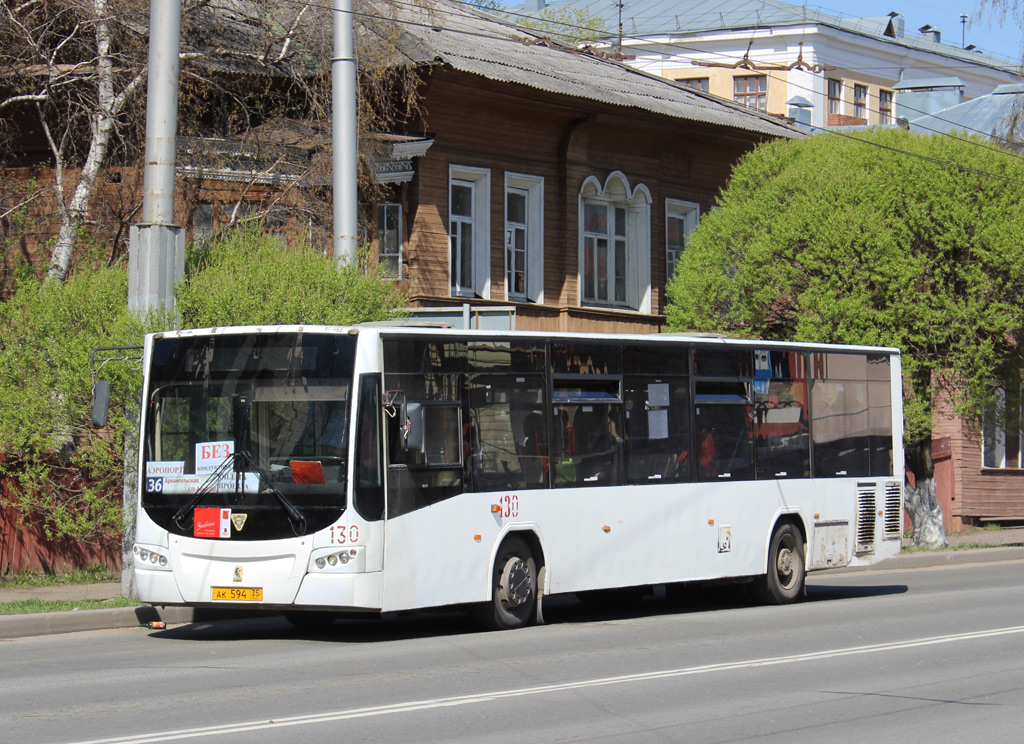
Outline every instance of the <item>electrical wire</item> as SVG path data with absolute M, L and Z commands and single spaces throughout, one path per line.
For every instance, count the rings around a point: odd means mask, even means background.
M 938 164 L 1012 183 L 1024 184 L 1024 181 L 939 159 L 895 148 L 854 136 L 848 133 L 817 127 L 813 128 L 823 132 L 836 135 L 896 153 L 932 162 Z M 442 30 L 453 33 L 498 41 L 508 41 L 509 37 L 463 29 L 451 28 L 435 22 L 425 23 L 404 19 L 393 18 L 380 14 L 352 10 L 348 11 L 355 17 L 387 21 L 407 26 Z M 521 17 L 575 30 L 591 31 L 587 27 L 563 21 L 553 21 L 541 17 L 495 11 L 461 0 L 447 0 L 451 4 L 473 9 L 469 12 L 448 14 L 476 21 L 480 20 L 480 13 L 499 13 Z M 1003 148 L 995 147 L 946 132 L 919 125 L 914 125 L 929 131 L 974 146 L 1020 160 L 1021 157 Z M 826 93 L 770 75 L 771 71 L 756 71 L 756 74 L 780 81 L 809 92 L 816 96 L 826 97 Z M 283 4 L 317 8 L 333 12 L 341 12 L 331 6 L 299 0 L 278 0 Z M 420 4 L 403 0 L 388 0 L 393 4 L 424 10 L 430 10 Z M 675 49 L 706 54 L 703 50 L 674 43 L 660 44 Z M 694 94 L 718 101 L 730 101 L 724 98 L 693 89 Z M 719 53 L 711 53 L 715 56 L 740 61 L 745 58 Z M 513 26 L 513 28 L 536 35 L 539 31 L 527 27 Z M 752 112 L 775 120 L 772 116 L 751 108 Z M 963 127 L 988 138 L 994 135 Z M 641 37 L 624 37 L 634 41 L 647 41 Z M 659 79 L 678 84 L 683 81 L 660 78 Z M 1009 144 L 1009 140 L 997 138 Z M 503 20 L 499 17 L 495 21 L 500 22 Z M 871 111 L 879 112 L 878 108 Z M 927 112 L 916 111 L 923 114 Z M 640 72 L 644 71 L 631 68 Z

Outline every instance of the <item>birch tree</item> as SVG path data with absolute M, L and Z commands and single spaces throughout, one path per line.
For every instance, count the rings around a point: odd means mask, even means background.
M 52 247 L 47 277 L 62 282 L 69 272 L 82 228 L 90 221 L 90 207 L 105 166 L 140 164 L 144 141 L 145 94 L 148 58 L 149 0 L 24 0 L 0 5 L 0 134 L 6 160 L 53 167 L 60 227 Z M 179 133 L 238 138 L 276 115 L 290 116 L 325 123 L 330 111 L 331 13 L 325 5 L 281 3 L 274 0 L 185 0 L 183 5 Z M 409 101 L 389 95 L 397 90 L 409 96 L 417 86 L 401 84 L 406 72 L 393 66 L 398 33 L 386 20 L 361 14 L 360 38 L 361 127 L 381 131 Z M 25 152 L 34 141 L 41 144 L 41 152 Z

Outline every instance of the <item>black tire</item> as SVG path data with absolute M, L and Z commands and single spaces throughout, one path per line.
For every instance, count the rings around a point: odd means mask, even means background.
M 766 574 L 755 578 L 751 588 L 754 598 L 764 604 L 782 605 L 798 601 L 803 597 L 805 588 L 805 556 L 802 536 L 796 526 L 790 522 L 782 522 L 776 526 L 770 542 Z
M 496 556 L 491 582 L 491 600 L 473 609 L 476 618 L 486 629 L 503 630 L 522 627 L 535 620 L 537 599 L 537 572 L 536 563 L 531 549 L 527 542 L 518 536 L 512 535 L 505 539 Z

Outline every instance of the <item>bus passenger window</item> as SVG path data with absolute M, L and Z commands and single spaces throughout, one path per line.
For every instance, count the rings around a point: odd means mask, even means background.
M 640 485 L 667 482 L 689 482 L 694 461 L 690 452 L 689 395 L 689 381 L 687 377 L 658 377 L 637 375 L 625 377 L 625 436 L 627 467 L 627 483 Z

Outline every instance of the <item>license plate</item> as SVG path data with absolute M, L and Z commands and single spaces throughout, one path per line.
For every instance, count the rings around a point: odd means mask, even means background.
M 211 590 L 212 601 L 232 601 L 255 602 L 263 601 L 263 589 L 260 587 L 212 587 Z

